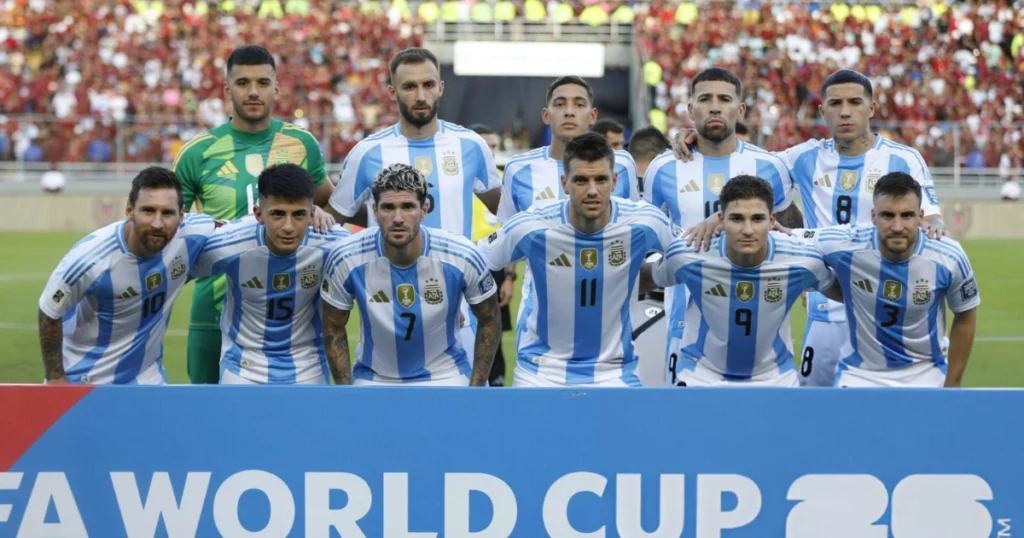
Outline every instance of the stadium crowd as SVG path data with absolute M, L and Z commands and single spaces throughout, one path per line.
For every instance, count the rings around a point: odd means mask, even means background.
M 0 3 L 0 113 L 0 149 L 0 159 L 87 161 L 105 162 L 116 159 L 115 125 L 121 121 L 124 160 L 143 162 L 169 161 L 186 140 L 227 118 L 221 85 L 224 56 L 239 42 L 266 43 L 280 56 L 282 93 L 274 114 L 312 129 L 332 161 L 340 161 L 361 137 L 397 120 L 397 108 L 385 94 L 386 59 L 404 47 L 422 44 L 425 18 L 477 19 L 482 0 L 438 3 L 433 10 L 398 2 L 347 2 L 240 0 L 236 2 L 167 2 L 10 0 Z M 668 128 L 689 125 L 685 104 L 690 76 L 715 63 L 730 68 L 746 81 L 747 122 L 758 129 L 754 136 L 766 149 L 780 149 L 827 133 L 816 109 L 821 81 L 834 68 L 850 67 L 870 75 L 877 89 L 877 127 L 893 139 L 919 148 L 933 167 L 951 166 L 957 149 L 966 167 L 1024 167 L 1024 5 L 1016 1 L 878 7 L 827 3 L 684 2 L 657 0 L 630 5 L 617 2 L 495 2 L 488 14 L 532 18 L 563 18 L 571 7 L 573 24 L 635 19 L 636 43 L 661 72 L 652 92 L 654 107 L 665 112 Z M 522 150 L 519 138 L 506 135 L 502 145 Z M 17 114 L 40 114 L 48 120 L 14 119 Z

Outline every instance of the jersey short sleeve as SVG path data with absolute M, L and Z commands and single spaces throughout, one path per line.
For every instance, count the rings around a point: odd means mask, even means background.
M 61 261 L 51 275 L 39 299 L 39 308 L 44 314 L 52 319 L 59 319 L 72 310 L 85 295 L 87 290 L 105 265 L 107 257 L 112 250 L 92 241 L 85 240 L 76 245 Z
M 207 133 L 195 137 L 182 146 L 172 164 L 172 169 L 181 184 L 182 190 L 183 203 L 185 210 L 189 210 L 202 191 L 200 178 L 201 174 L 204 148 L 215 138 Z
M 513 186 L 517 176 L 524 168 L 529 166 L 529 161 L 522 160 L 518 161 L 514 160 L 507 164 L 503 175 L 501 187 L 502 189 L 498 209 L 497 218 L 500 223 L 505 223 L 519 212 L 513 194 Z
M 511 230 L 515 224 L 523 220 L 517 216 L 504 226 L 479 242 L 478 249 L 488 268 L 492 271 L 498 271 L 515 261 L 522 259 L 522 255 L 515 257 L 516 238 L 519 234 L 515 230 Z
M 288 132 L 301 141 L 305 149 L 306 157 L 306 162 L 303 166 L 309 173 L 312 176 L 315 186 L 322 184 L 327 178 L 327 174 L 321 146 L 314 136 L 310 132 L 303 129 L 288 130 Z
M 353 309 L 355 290 L 351 289 L 351 285 L 348 281 L 350 270 L 344 262 L 336 259 L 337 248 L 328 259 L 321 289 L 321 296 L 324 301 L 338 309 L 348 311 Z
M 459 237 L 460 242 L 465 242 L 466 247 L 472 250 L 472 254 L 466 257 L 463 269 L 463 277 L 465 285 L 464 294 L 467 302 L 472 305 L 479 304 L 494 295 L 497 291 L 497 287 L 485 262 L 475 246 L 469 241 Z
M 502 180 L 498 173 L 493 154 L 481 136 L 475 133 L 469 133 L 473 136 L 463 137 L 463 163 L 473 163 L 472 167 L 467 166 L 468 170 L 473 170 L 473 191 L 478 194 L 502 187 Z
M 343 162 L 340 179 L 329 200 L 329 204 L 340 214 L 346 217 L 353 217 L 364 203 L 370 198 L 373 180 L 383 167 L 381 148 L 376 140 L 364 139 L 350 152 Z
M 951 256 L 950 270 L 951 274 L 950 286 L 946 296 L 947 303 L 954 313 L 961 313 L 980 306 L 981 301 L 977 283 L 970 263 L 960 244 L 947 238 L 942 238 L 941 243 L 955 247 L 954 252 Z

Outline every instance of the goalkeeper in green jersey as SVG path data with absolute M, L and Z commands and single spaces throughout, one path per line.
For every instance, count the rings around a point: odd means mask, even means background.
M 271 118 L 274 102 L 279 92 L 274 58 L 265 48 L 251 45 L 235 49 L 227 59 L 225 94 L 232 102 L 234 113 L 229 121 L 188 141 L 177 154 L 172 167 L 181 183 L 185 209 L 189 210 L 197 199 L 200 210 L 216 219 L 233 220 L 250 214 L 258 199 L 257 178 L 265 168 L 282 163 L 299 164 L 311 174 L 315 181 L 314 204 L 321 207 L 326 204 L 334 188 L 328 177 L 319 144 L 311 133 L 294 125 Z M 197 279 L 192 300 L 187 352 L 188 374 L 193 384 L 218 383 L 221 340 L 219 324 L 225 293 L 225 278 L 221 276 Z M 326 212 L 315 210 L 314 228 L 330 227 L 334 221 Z

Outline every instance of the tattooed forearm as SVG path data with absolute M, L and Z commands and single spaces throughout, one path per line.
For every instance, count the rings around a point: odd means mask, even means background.
M 471 307 L 478 323 L 475 343 L 473 368 L 470 382 L 470 386 L 487 386 L 491 368 L 501 337 L 501 318 L 496 293 L 481 303 Z
M 792 203 L 786 209 L 776 214 L 776 221 L 785 227 L 793 229 L 803 227 L 803 216 L 799 208 L 796 203 Z
M 323 301 L 322 305 L 323 317 L 323 340 L 328 363 L 335 385 L 352 385 L 352 379 L 348 339 L 347 338 L 346 325 L 351 311 L 341 310 Z
M 39 336 L 45 372 L 45 379 L 49 381 L 65 379 L 65 374 L 62 357 L 63 327 L 62 319 L 53 319 L 39 310 L 38 321 Z

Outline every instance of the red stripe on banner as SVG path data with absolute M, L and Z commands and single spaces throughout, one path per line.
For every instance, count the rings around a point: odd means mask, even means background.
M 3 440 L 0 444 L 0 471 L 8 471 L 21 456 L 59 419 L 91 390 L 90 386 L 8 386 L 0 388 L 0 436 Z

